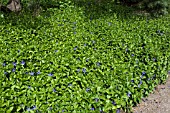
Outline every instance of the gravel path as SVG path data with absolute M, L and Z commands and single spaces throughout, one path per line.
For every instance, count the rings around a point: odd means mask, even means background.
M 159 85 L 155 88 L 157 89 L 147 97 L 142 99 L 142 102 L 135 107 L 133 107 L 133 113 L 170 113 L 170 73 L 169 76 L 165 85 Z

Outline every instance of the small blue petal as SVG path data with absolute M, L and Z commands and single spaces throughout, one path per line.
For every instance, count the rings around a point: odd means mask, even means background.
M 25 65 L 25 63 L 22 59 L 21 64 L 21 65 Z
M 140 88 L 141 85 L 139 83 L 138 87 Z
M 7 73 L 9 72 L 4 72 L 5 75 L 9 74 Z
M 131 92 L 128 92 L 127 96 L 130 97 L 131 96 Z
M 52 109 L 52 107 L 49 107 L 50 112 Z
M 30 72 L 30 75 L 33 76 L 34 74 L 34 72 Z
M 77 69 L 77 72 L 80 72 L 80 69 Z
M 102 64 L 99 62 L 96 63 L 98 67 L 99 66 Z
M 86 88 L 86 92 L 89 92 L 90 90 L 90 88 Z
M 55 52 L 58 52 L 58 50 L 55 50 Z
M 38 70 L 37 75 L 41 73 L 40 70 Z
M 27 111 L 31 111 L 31 109 L 29 108 L 27 108 Z
M 142 80 L 140 80 L 140 84 L 142 84 Z
M 143 72 L 142 71 L 142 75 L 145 75 L 147 73 Z
M 47 75 L 49 76 L 53 76 L 53 74 L 51 73 L 49 74 Z
M 96 110 L 93 108 L 91 108 L 91 110 Z
M 101 113 L 103 113 L 103 110 L 100 110 Z
M 120 113 L 120 109 L 119 107 L 116 111 L 116 113 Z
M 13 62 L 13 65 L 16 66 L 16 62 Z
M 67 85 L 70 86 L 72 86 L 72 84 Z
M 6 65 L 6 63 L 3 63 L 4 68 Z
M 92 43 L 95 44 L 95 41 L 93 39 Z
M 116 103 L 115 100 L 114 102 L 113 100 L 112 103 L 115 107 Z
M 84 68 L 83 67 L 82 71 L 85 75 L 86 72 L 86 69 Z
M 73 50 L 77 50 L 77 46 L 73 48 L 75 49 Z
M 36 108 L 35 104 L 33 107 L 32 105 L 32 110 L 35 110 Z
M 13 67 L 12 72 L 15 72 L 16 70 L 16 68 L 14 68 Z
M 153 58 L 154 63 L 156 60 L 156 58 Z
M 95 101 L 98 102 L 100 100 L 97 98 L 95 98 Z
M 53 92 L 56 92 L 56 90 L 57 89 L 53 88 Z

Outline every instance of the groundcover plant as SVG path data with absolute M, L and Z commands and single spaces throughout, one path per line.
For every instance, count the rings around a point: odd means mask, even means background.
M 58 112 L 75 113 L 97 113 L 101 112 L 110 113 L 118 112 L 122 109 L 126 111 L 130 111 L 132 106 L 136 105 L 142 98 L 152 92 L 155 86 L 160 83 L 164 83 L 167 77 L 167 72 L 170 66 L 169 64 L 170 52 L 170 37 L 169 30 L 170 32 L 169 16 L 157 18 L 158 19 L 149 19 L 146 17 L 135 17 L 122 15 L 110 10 L 113 6 L 107 6 L 105 10 L 98 10 L 99 12 L 90 11 L 90 7 L 94 8 L 93 4 L 89 2 L 82 7 L 78 7 L 77 5 L 73 5 L 69 2 L 70 5 L 65 5 L 62 10 L 53 8 L 47 10 L 39 16 L 35 17 L 31 17 L 27 15 L 23 15 L 7 17 L 2 14 L 0 18 L 1 23 L 0 28 L 0 79 L 0 111 L 5 112 L 35 112 L 40 113 L 49 112 L 54 113 Z M 109 9 L 110 13 L 106 13 Z M 18 21 L 14 21 L 17 17 Z

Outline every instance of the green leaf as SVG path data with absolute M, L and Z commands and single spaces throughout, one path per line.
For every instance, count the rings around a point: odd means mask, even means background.
M 15 107 L 11 107 L 5 112 L 10 113 L 11 113 L 14 108 Z

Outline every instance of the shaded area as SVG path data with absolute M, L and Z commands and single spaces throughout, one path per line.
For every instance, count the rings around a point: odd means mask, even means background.
M 31 2 L 23 1 L 22 4 L 22 10 L 18 12 L 17 13 L 10 10 L 5 6 L 1 6 L 2 9 L 4 9 L 0 11 L 0 24 L 5 26 L 9 24 L 9 23 L 13 26 L 17 26 L 21 28 L 28 29 L 37 29 L 43 25 L 45 25 L 49 26 L 50 24 L 51 23 L 47 21 L 43 21 L 46 20 L 43 18 L 47 18 L 54 14 L 53 13 L 53 12 L 48 10 L 49 8 L 58 9 L 58 10 L 60 9 L 59 4 L 59 2 L 56 2 L 55 6 L 53 2 L 45 4 L 46 3 L 40 3 L 39 1 L 35 2 Z M 40 16 L 41 14 L 41 18 L 39 18 Z
M 78 7 L 84 8 L 84 12 L 87 17 L 91 19 L 98 19 L 103 16 L 105 16 L 109 17 L 114 15 L 115 14 L 116 14 L 118 18 L 122 20 L 123 19 L 131 19 L 135 16 L 134 11 L 135 11 L 139 10 L 132 7 L 127 6 L 120 3 L 118 3 L 114 1 L 107 0 L 100 2 L 92 0 L 90 2 L 90 0 L 88 1 L 74 1 L 75 6 Z M 133 13 L 133 16 L 132 15 Z
M 37 26 L 39 22 L 42 23 L 43 19 L 37 18 L 40 14 L 43 17 L 53 15 L 53 11 L 49 11 L 48 9 L 60 10 L 62 11 L 63 9 L 67 7 L 73 5 L 78 8 L 80 8 L 84 11 L 84 15 L 85 15 L 87 20 L 99 19 L 101 17 L 113 17 L 116 13 L 116 17 L 121 20 L 126 19 L 133 19 L 136 14 L 139 14 L 138 10 L 135 15 L 134 11 L 135 13 L 135 9 L 134 8 L 118 4 L 114 1 L 107 0 L 100 2 L 97 0 L 85 0 L 87 1 L 79 0 L 70 0 L 73 2 L 66 1 L 62 1 L 60 0 L 55 2 L 54 1 L 48 2 L 39 2 L 41 1 L 33 2 L 22 2 L 23 6 L 23 8 L 21 12 L 16 14 L 17 13 L 3 13 L 4 17 L 4 19 L 0 18 L 4 21 L 3 22 L 5 26 L 5 23 L 12 23 L 12 25 L 17 25 L 17 23 L 21 25 L 25 26 L 25 28 L 32 28 L 34 29 L 38 27 L 39 26 Z M 45 24 L 50 24 L 47 22 L 45 22 Z M 144 15 L 140 16 L 143 17 L 143 16 Z

